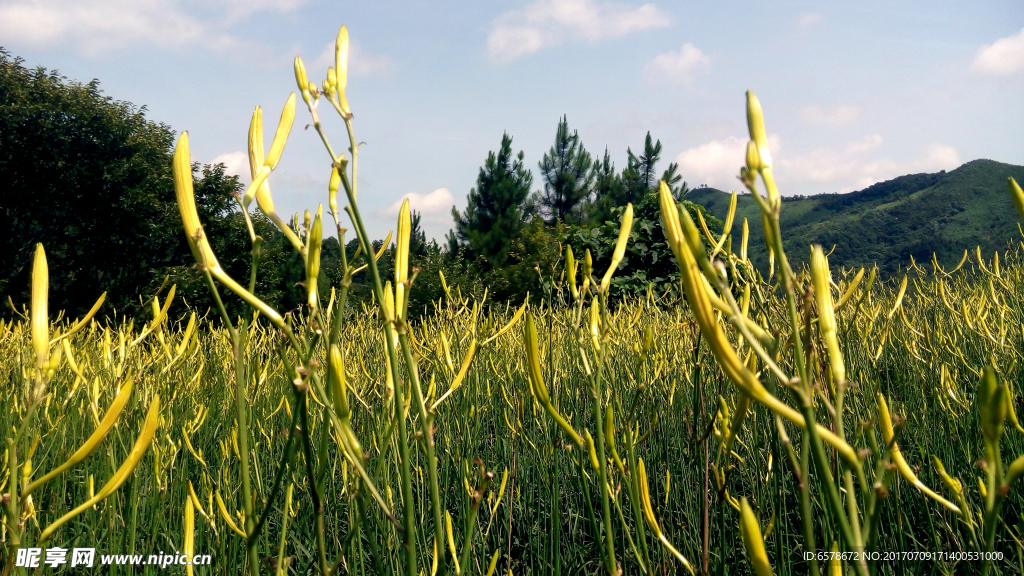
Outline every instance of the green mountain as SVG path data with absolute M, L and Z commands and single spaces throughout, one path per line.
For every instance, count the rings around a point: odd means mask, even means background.
M 785 248 L 793 266 L 808 261 L 810 245 L 821 244 L 826 252 L 836 246 L 829 259 L 832 266 L 859 267 L 877 264 L 883 276 L 893 276 L 910 264 L 911 255 L 919 264 L 930 263 L 933 251 L 944 268 L 957 265 L 966 249 L 972 252 L 979 245 L 988 258 L 997 250 L 1005 250 L 1007 242 L 1021 239 L 1017 226 L 1018 218 L 1008 191 L 1007 176 L 1024 183 L 1024 167 L 982 159 L 969 162 L 950 172 L 905 175 L 852 193 L 782 198 L 781 223 Z M 738 253 L 744 216 L 748 219 L 750 234 L 747 252 L 757 267 L 766 272 L 768 263 L 759 207 L 751 196 L 747 194 L 738 197 L 736 218 L 732 230 L 734 251 Z M 691 191 L 687 199 L 704 206 L 712 215 L 725 220 L 731 195 L 713 188 L 699 188 Z

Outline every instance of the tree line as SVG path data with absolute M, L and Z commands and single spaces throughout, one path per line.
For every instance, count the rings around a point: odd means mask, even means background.
M 0 227 L 0 294 L 4 300 L 0 318 L 20 314 L 27 303 L 31 255 L 37 241 L 44 243 L 49 258 L 51 307 L 73 317 L 87 311 L 100 293 L 107 292 L 106 316 L 144 317 L 150 313 L 150 299 L 177 284 L 178 312 L 209 309 L 213 304 L 182 235 L 171 176 L 172 128 L 144 117 L 147 109 L 103 95 L 97 81 L 81 84 L 41 67 L 32 70 L 0 47 Z M 445 293 L 442 273 L 451 287 L 497 302 L 547 297 L 558 289 L 564 246 L 571 244 L 580 256 L 589 248 L 598 267 L 608 259 L 618 231 L 618 220 L 626 203 L 634 204 L 635 222 L 623 273 L 616 277 L 616 289 L 640 294 L 650 283 L 672 287 L 676 273 L 661 235 L 655 186 L 664 179 L 681 201 L 689 190 L 674 162 L 658 174 L 663 145 L 648 134 L 638 154 L 627 148 L 627 166 L 617 171 L 607 147 L 599 160 L 591 155 L 563 115 L 556 128 L 554 143 L 538 162 L 536 183 L 523 151 L 513 152 L 512 135 L 504 134 L 497 150 L 487 154 L 463 211 L 453 209 L 453 228 L 441 244 L 427 241 L 415 213 L 411 255 L 419 273 L 410 306 L 412 313 L 424 313 Z M 193 165 L 197 205 L 207 233 L 226 270 L 236 278 L 249 277 L 249 241 L 237 199 L 243 185 L 221 165 Z M 257 293 L 280 310 L 296 309 L 302 301 L 303 261 L 276 227 L 259 213 L 253 215 L 253 226 L 263 240 Z M 320 283 L 327 291 L 340 280 L 341 251 L 356 256 L 356 242 L 324 239 Z M 358 275 L 349 296 L 356 304 L 371 293 Z M 391 268 L 392 250 L 386 250 L 380 262 L 384 274 Z M 240 302 L 225 303 L 237 314 L 244 309 Z M 296 215 L 291 224 L 297 231 L 304 225 Z M 704 213 L 713 229 L 721 224 Z

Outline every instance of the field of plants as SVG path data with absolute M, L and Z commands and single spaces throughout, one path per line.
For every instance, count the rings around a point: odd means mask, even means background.
M 741 178 L 759 203 L 773 266 L 764 279 L 747 258 L 747 237 L 716 236 L 661 188 L 663 232 L 682 274 L 678 290 L 621 300 L 609 288 L 632 232 L 632 206 L 627 206 L 609 270 L 593 270 L 590 254 L 575 255 L 567 245 L 555 292 L 517 307 L 467 299 L 456 285 L 420 320 L 405 314 L 418 272 L 408 266 L 409 206 L 404 204 L 396 230 L 394 278 L 381 278 L 358 210 L 355 171 L 357 147 L 345 94 L 348 35 L 342 28 L 334 65 L 320 88 L 308 81 L 301 60 L 296 59 L 296 80 L 333 164 L 327 215 L 354 228 L 362 254 L 343 262 L 344 278 L 323 303 L 317 284 L 324 209 L 288 225 L 274 211 L 267 178 L 276 167 L 295 116 L 296 97 L 289 98 L 271 147 L 264 153 L 261 110 L 256 110 L 249 134 L 253 183 L 238 201 L 247 214 L 251 201 L 283 230 L 306 263 L 307 306 L 284 315 L 254 295 L 261 243 L 253 232 L 252 277 L 233 280 L 220 266 L 195 211 L 187 133 L 175 150 L 175 181 L 184 232 L 217 303 L 228 292 L 250 304 L 250 315 L 232 319 L 223 308 L 169 319 L 173 285 L 152 297 L 152 319 L 143 324 L 93 316 L 70 320 L 48 312 L 46 246 L 36 247 L 30 303 L 15 303 L 23 317 L 0 324 L 0 427 L 6 440 L 0 490 L 3 495 L 2 574 L 53 573 L 72 570 L 17 562 L 19 550 L 88 547 L 108 554 L 211 554 L 212 566 L 174 565 L 178 573 L 255 574 L 784 574 L 1024 574 L 1024 511 L 1017 481 L 1024 472 L 1024 429 L 1017 419 L 1024 341 L 1024 244 L 994 254 L 968 253 L 954 270 L 910 261 L 904 275 L 889 283 L 870 270 L 830 270 L 823 249 L 813 246 L 807 270 L 790 269 L 759 102 L 749 93 L 747 113 L 751 139 Z M 326 101 L 349 129 L 348 155 L 336 154 L 316 115 Z M 347 289 L 357 273 L 372 278 L 375 306 L 348 306 Z M 1011 178 L 1006 202 L 1024 215 L 1024 193 Z M 106 567 L 104 573 L 162 573 L 160 566 Z

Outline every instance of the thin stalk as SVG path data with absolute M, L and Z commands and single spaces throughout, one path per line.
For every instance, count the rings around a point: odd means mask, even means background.
M 421 388 L 417 365 L 412 355 L 408 334 L 403 323 L 399 338 L 406 365 L 411 375 L 410 384 L 413 395 L 413 400 L 420 417 L 421 432 L 423 437 L 427 461 L 427 471 L 429 484 L 431 503 L 435 526 L 435 538 L 438 543 L 443 542 L 444 532 L 442 521 L 440 494 L 437 472 L 437 461 L 435 453 L 435 448 L 433 422 L 433 415 L 428 415 Z M 447 555 L 443 546 L 438 545 L 438 576 L 445 576 L 447 569 Z M 472 518 L 475 522 L 475 509 Z M 478 507 L 479 503 L 474 506 Z

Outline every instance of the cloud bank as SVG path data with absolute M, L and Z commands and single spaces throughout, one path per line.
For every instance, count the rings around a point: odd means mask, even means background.
M 593 42 L 607 38 L 614 38 L 650 29 L 668 27 L 672 21 L 666 13 L 653 4 L 645 4 L 638 7 L 610 2 L 596 2 L 592 0 L 539 0 L 522 9 L 506 12 L 496 19 L 487 38 L 487 55 L 495 62 L 506 63 L 548 47 L 559 45 L 566 40 Z

